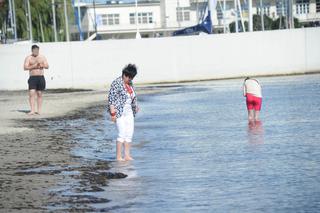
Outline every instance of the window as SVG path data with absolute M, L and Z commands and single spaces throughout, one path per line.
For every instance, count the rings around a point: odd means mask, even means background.
M 130 19 L 130 24 L 135 24 L 135 14 L 134 13 L 130 13 L 129 15 Z
M 296 3 L 296 14 L 305 14 L 309 13 L 309 7 L 310 1 L 308 0 L 297 0 Z
M 320 0 L 316 0 L 316 12 L 319 13 L 320 13 Z
M 278 0 L 276 3 L 276 12 L 278 16 L 286 16 L 287 12 L 286 14 L 286 2 L 288 1 L 282 0 Z
M 176 12 L 177 17 L 177 21 L 181 22 L 184 21 L 190 21 L 190 7 L 177 7 Z
M 120 23 L 119 18 L 120 20 L 120 15 L 118 14 L 104 14 L 100 17 L 102 17 L 102 24 L 105 25 L 119 25 Z
M 138 13 L 138 23 L 141 24 L 149 24 L 153 23 L 153 13 L 151 12 L 145 12 L 141 13 Z M 129 16 L 130 20 L 130 24 L 134 24 L 136 23 L 135 18 L 135 13 L 130 13 Z
M 270 15 L 270 4 L 264 4 L 263 6 L 262 4 L 262 9 L 263 15 L 271 16 Z M 257 14 L 260 15 L 261 13 L 261 9 L 260 5 L 257 5 Z
M 218 20 L 224 19 L 223 18 L 223 9 L 222 11 L 221 7 L 218 6 L 216 9 L 217 9 L 217 16 Z

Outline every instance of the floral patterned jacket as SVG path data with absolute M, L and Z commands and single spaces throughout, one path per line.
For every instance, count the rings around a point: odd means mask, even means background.
M 115 107 L 116 111 L 116 116 L 118 119 L 122 115 L 125 104 L 127 97 L 127 91 L 126 91 L 122 77 L 123 76 L 120 76 L 112 82 L 109 92 L 108 97 L 108 111 L 110 114 L 110 105 L 112 105 Z M 133 113 L 134 115 L 135 116 L 137 112 L 137 100 L 136 95 L 133 99 L 131 104 Z M 133 90 L 135 89 L 132 86 Z

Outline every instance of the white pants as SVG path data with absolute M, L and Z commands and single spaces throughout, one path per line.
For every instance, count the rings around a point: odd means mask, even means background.
M 131 105 L 127 106 L 127 104 L 124 108 L 124 110 L 121 117 L 119 118 L 117 118 L 116 123 L 118 131 L 118 136 L 117 141 L 122 143 L 124 142 L 131 143 L 134 131 L 134 118 L 132 110 Z

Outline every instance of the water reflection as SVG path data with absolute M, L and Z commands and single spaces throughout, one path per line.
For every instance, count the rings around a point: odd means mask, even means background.
M 116 172 L 120 171 L 128 175 L 126 179 L 119 179 L 112 181 L 110 181 L 108 187 L 104 187 L 104 192 L 102 193 L 105 197 L 112 198 L 112 200 L 110 203 L 99 206 L 100 205 L 95 205 L 96 209 L 100 209 L 101 206 L 103 209 L 108 211 L 117 210 L 125 208 L 131 208 L 135 205 L 139 205 L 138 201 L 144 200 L 143 195 L 143 187 L 144 189 L 143 183 L 143 179 L 138 175 L 137 170 L 133 162 L 131 161 L 119 162 L 115 161 L 111 163 L 111 167 L 112 167 L 111 171 Z
M 132 150 L 135 160 L 131 162 L 111 162 L 110 169 L 95 170 L 114 159 L 115 147 L 113 140 L 116 136 L 115 126 L 105 119 L 87 120 L 72 123 L 70 130 L 75 139 L 76 145 L 72 152 L 79 157 L 81 164 L 85 164 L 84 159 L 93 162 L 100 160 L 100 164 L 91 164 L 87 167 L 93 167 L 93 171 L 87 169 L 71 176 L 70 189 L 66 191 L 71 194 L 89 195 L 109 200 L 92 200 L 95 202 L 75 203 L 73 198 L 69 208 L 79 208 L 83 211 L 90 212 L 212 212 L 213 208 L 215 212 L 260 212 L 268 207 L 269 212 L 316 212 L 319 208 L 319 167 L 320 163 L 319 132 L 320 118 L 313 115 L 319 114 L 320 93 L 314 92 L 320 81 L 320 74 L 316 79 L 312 77 L 307 81 L 288 83 L 273 81 L 265 85 L 266 100 L 268 104 L 262 114 L 263 122 L 255 122 L 245 123 L 246 114 L 244 105 L 240 104 L 243 100 L 239 93 L 240 80 L 216 82 L 187 86 L 177 92 L 173 92 L 145 97 L 146 101 L 140 103 L 143 110 L 137 117 L 135 137 Z M 107 180 L 100 177 L 107 172 L 128 174 L 128 178 Z M 73 192 L 76 187 L 87 189 L 84 193 Z M 80 196 L 80 201 L 89 198 Z M 283 121 L 279 121 L 279 112 Z M 92 115 L 92 109 L 87 114 Z M 67 204 L 61 203 L 62 208 Z M 87 205 L 92 209 L 86 210 Z M 82 180 L 85 184 L 79 185 Z M 101 114 L 105 113 L 103 107 Z
M 249 121 L 248 124 L 248 131 L 247 129 L 248 137 L 248 142 L 251 144 L 263 144 L 264 142 L 264 131 L 262 123 L 262 121 Z

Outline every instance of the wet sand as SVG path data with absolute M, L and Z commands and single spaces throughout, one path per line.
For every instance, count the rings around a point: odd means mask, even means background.
M 106 105 L 106 91 L 47 91 L 44 96 L 43 111 L 41 115 L 30 116 L 26 114 L 29 110 L 27 95 L 27 91 L 1 91 L 0 96 L 0 107 L 1 111 L 0 120 L 0 142 L 1 146 L 0 153 L 0 212 L 22 212 L 47 211 L 49 205 L 51 210 L 66 211 L 95 211 L 88 204 L 109 202 L 107 198 L 97 198 L 89 195 L 69 196 L 62 195 L 63 186 L 68 184 L 69 178 L 79 179 L 80 185 L 72 186 L 74 191 L 83 192 L 93 192 L 102 191 L 101 187 L 108 185 L 108 179 L 125 178 L 126 174 L 109 172 L 110 164 L 106 161 L 91 161 L 71 155 L 70 149 L 78 144 L 69 137 L 72 130 L 58 125 L 67 120 L 74 120 L 83 117 L 90 120 L 103 116 L 101 113 Z M 145 94 L 161 90 L 150 87 L 138 88 L 138 94 Z M 60 189 L 58 183 L 62 186 L 61 191 L 52 191 L 53 188 Z M 53 131 L 52 122 L 57 126 Z M 73 141 L 68 144 L 64 141 Z

